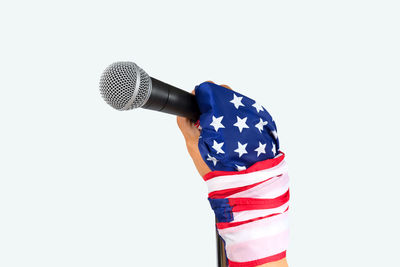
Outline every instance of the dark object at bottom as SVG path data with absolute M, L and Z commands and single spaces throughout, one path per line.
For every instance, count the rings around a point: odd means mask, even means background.
M 225 254 L 225 250 L 224 243 L 221 237 L 219 236 L 217 228 L 216 229 L 216 236 L 217 254 L 217 259 L 218 267 L 228 267 L 227 259 Z M 216 223 L 218 222 L 217 219 L 215 219 Z

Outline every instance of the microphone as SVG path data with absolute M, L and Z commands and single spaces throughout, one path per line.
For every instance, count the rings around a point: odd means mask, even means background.
M 194 121 L 198 120 L 200 113 L 195 96 L 185 91 L 151 77 L 142 69 L 133 62 L 116 62 L 107 67 L 103 73 L 100 80 L 100 92 L 103 98 L 109 105 L 118 110 L 128 110 L 138 108 L 143 108 L 186 117 Z

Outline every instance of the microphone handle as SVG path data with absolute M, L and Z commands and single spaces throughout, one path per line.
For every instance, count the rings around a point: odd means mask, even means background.
M 168 84 L 151 77 L 152 87 L 150 95 L 148 100 L 142 107 L 142 108 L 159 111 L 170 114 L 177 115 L 191 119 L 194 122 L 199 119 L 200 113 L 196 99 L 194 95 Z

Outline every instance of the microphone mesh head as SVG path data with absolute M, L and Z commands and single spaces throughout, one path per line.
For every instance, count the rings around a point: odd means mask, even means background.
M 103 98 L 109 105 L 118 110 L 127 110 L 142 107 L 147 101 L 151 92 L 151 83 L 150 76 L 133 62 L 116 62 L 107 67 L 103 73 L 100 80 L 100 91 Z

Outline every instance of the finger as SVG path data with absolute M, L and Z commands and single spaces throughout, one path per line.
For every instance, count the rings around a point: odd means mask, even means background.
M 177 116 L 177 122 L 178 126 L 183 134 L 185 135 L 189 130 L 195 126 L 193 124 L 188 118 Z
M 214 83 L 215 84 L 213 81 L 209 80 L 205 82 Z
M 184 117 L 177 116 L 177 124 L 179 128 L 183 133 L 186 128 L 186 126 L 185 123 L 186 125 L 185 119 Z

